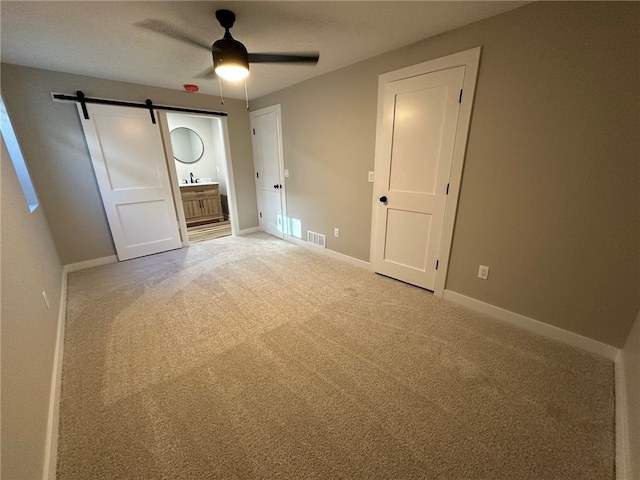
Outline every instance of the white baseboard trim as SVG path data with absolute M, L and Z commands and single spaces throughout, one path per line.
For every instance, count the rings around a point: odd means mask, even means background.
M 616 480 L 627 480 L 630 470 L 630 456 L 628 436 L 628 413 L 626 395 L 625 369 L 622 352 L 617 357 L 615 361 L 615 426 L 616 436 L 615 440 L 616 448 Z
M 449 290 L 445 289 L 443 298 L 452 302 L 524 329 L 593 353 L 597 354 L 610 360 L 615 361 L 618 356 L 620 349 L 563 329 L 536 320 L 466 296 Z
M 67 272 L 63 267 L 62 272 L 58 325 L 56 336 L 56 341 L 53 366 L 48 418 L 47 432 L 45 448 L 45 454 L 43 480 L 55 480 L 56 476 L 60 402 L 63 358 L 65 328 L 66 312 L 67 290 Z
M 252 227 L 250 228 L 241 230 L 236 234 L 239 236 L 251 234 L 256 233 L 260 231 L 260 228 L 258 227 Z
M 321 254 L 337 260 L 342 261 L 367 270 L 371 270 L 370 263 L 355 258 L 329 249 L 319 247 L 310 243 L 299 239 L 295 237 L 285 235 L 284 240 L 307 249 L 315 253 Z
M 64 265 L 64 269 L 65 273 L 67 273 L 85 269 L 117 262 L 119 260 L 115 254 L 111 256 L 103 257 L 85 261 L 71 264 Z

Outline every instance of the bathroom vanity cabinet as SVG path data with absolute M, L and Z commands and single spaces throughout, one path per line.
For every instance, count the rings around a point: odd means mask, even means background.
M 193 184 L 181 185 L 180 189 L 187 226 L 191 225 L 224 220 L 219 191 L 219 186 L 216 182 L 209 184 Z

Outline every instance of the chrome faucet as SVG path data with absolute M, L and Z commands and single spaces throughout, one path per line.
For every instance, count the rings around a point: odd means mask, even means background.
M 194 178 L 193 173 L 190 173 L 190 183 L 194 183 Z

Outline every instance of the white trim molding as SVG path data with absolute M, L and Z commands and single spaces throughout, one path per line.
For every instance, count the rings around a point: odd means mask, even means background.
M 256 226 L 257 227 L 253 227 L 241 230 L 237 233 L 238 236 L 247 235 L 260 232 L 260 228 Z
M 524 329 L 584 350 L 597 354 L 614 362 L 619 355 L 620 349 L 583 336 L 542 322 L 525 316 L 472 298 L 446 289 L 445 288 L 443 298 L 452 302 Z
M 221 124 L 224 148 L 224 162 L 226 170 L 226 184 L 229 206 L 230 223 L 233 235 L 240 234 L 242 233 L 235 233 L 240 231 L 238 210 L 234 176 L 232 154 L 231 156 L 230 140 L 227 117 L 225 116 L 221 118 Z
M 335 251 L 320 247 L 292 236 L 285 235 L 284 240 L 290 243 L 300 246 L 320 255 L 324 255 L 329 257 L 367 270 L 371 270 L 370 263 Z
M 57 331 L 53 365 L 47 429 L 45 449 L 45 454 L 43 476 L 43 480 L 55 480 L 56 474 L 59 422 L 63 358 L 66 313 L 67 293 L 67 272 L 64 266 L 62 271 L 60 299 Z
M 65 274 L 76 271 L 117 262 L 119 260 L 115 254 L 111 256 L 103 257 L 75 263 L 69 264 L 64 265 L 63 269 Z M 66 274 L 65 276 L 65 283 L 66 281 Z

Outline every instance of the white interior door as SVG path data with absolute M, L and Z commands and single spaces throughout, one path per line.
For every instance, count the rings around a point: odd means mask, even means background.
M 284 210 L 284 178 L 283 174 L 284 164 L 283 160 L 280 115 L 280 105 L 251 112 L 252 141 L 254 161 L 254 166 L 256 173 L 256 184 L 261 230 L 278 237 L 283 238 L 285 230 L 283 210 Z
M 159 125 L 152 123 L 148 110 L 118 106 L 87 104 L 89 119 L 84 118 L 80 104 L 78 109 L 117 254 L 120 261 L 182 247 Z
M 374 236 L 373 265 L 376 272 L 434 291 L 438 257 L 456 135 L 465 67 L 460 66 L 387 83 L 383 87 L 383 118 L 378 133 L 380 137 L 376 161 L 374 211 Z

